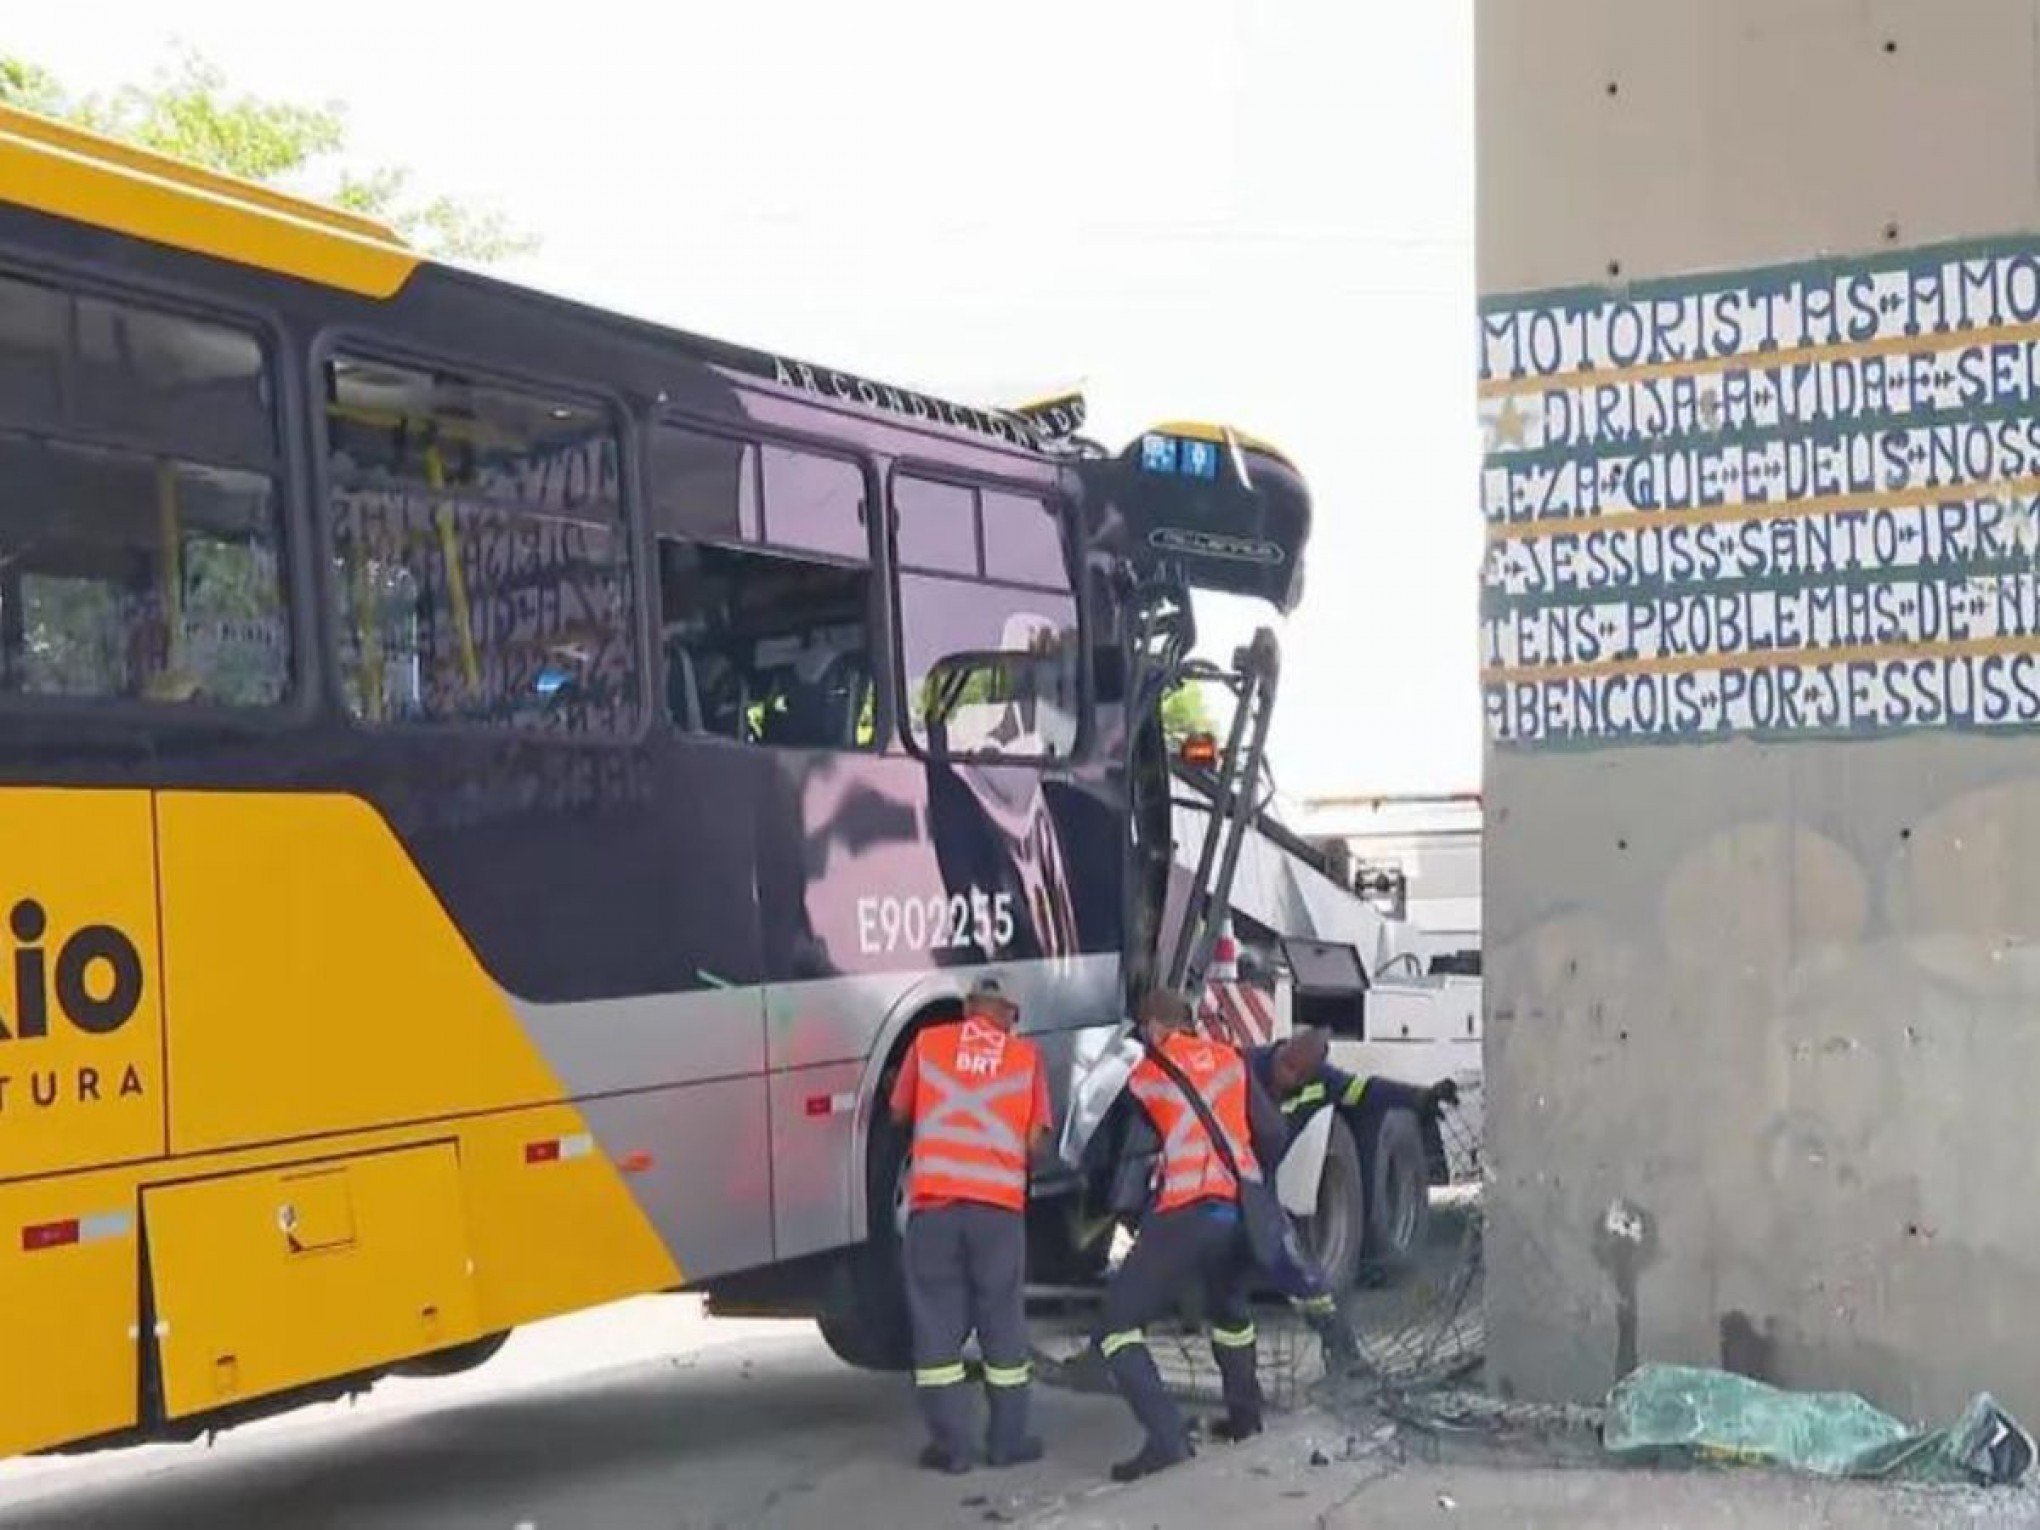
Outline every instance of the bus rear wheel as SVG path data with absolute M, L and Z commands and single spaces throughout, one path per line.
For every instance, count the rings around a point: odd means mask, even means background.
M 402 1376 L 435 1378 L 454 1375 L 477 1368 L 493 1357 L 510 1337 L 510 1330 L 504 1330 L 452 1347 L 413 1357 L 391 1366 L 392 1373 Z
M 855 1368 L 896 1373 L 912 1368 L 911 1330 L 904 1294 L 901 1231 L 905 1189 L 908 1135 L 881 1112 L 874 1122 L 867 1158 L 867 1202 L 870 1224 L 866 1240 L 846 1254 L 816 1322 L 825 1343 L 837 1357 Z

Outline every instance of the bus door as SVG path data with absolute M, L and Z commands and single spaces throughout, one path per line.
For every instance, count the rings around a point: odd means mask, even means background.
M 827 861 L 832 840 L 857 841 L 862 825 L 894 821 L 883 805 L 871 812 L 876 744 L 873 547 L 865 469 L 853 458 L 807 447 L 730 436 L 673 422 L 654 428 L 649 502 L 657 545 L 668 714 L 700 767 L 743 782 L 743 792 L 690 802 L 690 812 L 722 812 L 718 834 L 743 833 L 754 848 L 746 886 L 720 876 L 707 889 L 732 907 L 741 899 L 756 920 L 760 974 L 759 1104 L 742 1154 L 758 1184 L 750 1205 L 768 1233 L 771 1256 L 781 1260 L 846 1242 L 851 1203 L 846 1175 L 858 1074 L 866 1050 L 865 1005 L 841 983 L 826 923 L 806 898 L 809 866 Z M 913 806 L 898 804 L 912 833 Z
M 938 921 L 934 946 L 947 964 L 1001 963 L 1009 968 L 1030 1031 L 1094 1021 L 1097 999 L 1064 967 L 1048 982 L 1045 965 L 1080 956 L 1079 905 L 1091 889 L 1074 886 L 1073 867 L 1090 868 L 1097 845 L 1118 840 L 1110 821 L 1084 822 L 1087 797 L 1050 795 L 1072 768 L 1084 735 L 1083 635 L 1072 573 L 1074 538 L 1060 497 L 1038 488 L 965 482 L 905 469 L 893 475 L 892 503 L 897 547 L 903 732 L 927 779 L 928 831 L 940 872 L 932 891 L 955 900 L 951 916 Z M 1088 923 L 1094 947 L 1112 948 L 1110 921 Z

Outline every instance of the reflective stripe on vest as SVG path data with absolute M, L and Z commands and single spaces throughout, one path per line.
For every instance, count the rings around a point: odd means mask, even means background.
M 930 1030 L 916 1041 L 920 1082 L 909 1176 L 909 1197 L 917 1204 L 950 1199 L 982 1202 L 1016 1210 L 1025 1208 L 1028 1165 L 1026 1131 L 1033 1107 L 1036 1059 L 1032 1046 L 1019 1038 L 1001 1035 L 997 1047 L 966 1048 L 973 1022 Z M 984 1082 L 968 1083 L 958 1076 L 960 1057 L 994 1058 L 992 1075 Z
M 1160 1161 L 1162 1182 L 1155 1210 L 1165 1211 L 1203 1199 L 1237 1199 L 1236 1181 L 1213 1146 L 1198 1115 L 1175 1082 L 1151 1062 L 1143 1062 L 1128 1085 L 1163 1133 Z M 1169 1058 L 1194 1086 L 1227 1137 L 1235 1158 L 1250 1181 L 1261 1176 L 1247 1134 L 1246 1070 L 1242 1057 L 1229 1046 L 1186 1037 L 1183 1044 L 1169 1046 Z

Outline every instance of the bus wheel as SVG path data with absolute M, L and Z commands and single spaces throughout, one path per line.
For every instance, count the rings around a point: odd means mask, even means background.
M 1310 1217 L 1299 1220 L 1299 1230 L 1304 1246 L 1334 1295 L 1345 1292 L 1354 1283 L 1362 1255 L 1368 1199 L 1359 1151 L 1347 1121 L 1335 1117 L 1327 1143 L 1326 1154 L 1318 1188 L 1316 1210 Z
M 1363 1252 L 1365 1273 L 1373 1283 L 1393 1283 L 1411 1273 L 1421 1259 L 1429 1234 L 1429 1170 L 1419 1123 L 1413 1112 L 1392 1108 L 1377 1119 L 1371 1139 L 1363 1151 L 1367 1192 Z
M 410 1377 L 445 1377 L 474 1369 L 485 1363 L 499 1351 L 510 1336 L 509 1329 L 478 1338 L 463 1344 L 417 1356 L 397 1363 L 390 1368 L 394 1374 Z
M 861 1369 L 901 1373 L 911 1367 L 911 1331 L 905 1302 L 901 1244 L 908 1137 L 882 1111 L 875 1122 L 868 1156 L 867 1202 L 871 1221 L 866 1241 L 847 1253 L 816 1322 L 824 1340 L 838 1359 Z

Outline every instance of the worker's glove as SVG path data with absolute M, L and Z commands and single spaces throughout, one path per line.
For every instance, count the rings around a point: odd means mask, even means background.
M 1447 1077 L 1426 1089 L 1424 1101 L 1426 1113 L 1436 1116 L 1445 1105 L 1457 1106 L 1459 1102 L 1459 1092 L 1455 1081 Z

